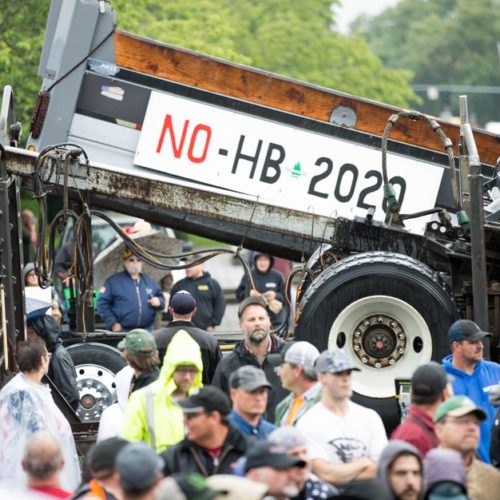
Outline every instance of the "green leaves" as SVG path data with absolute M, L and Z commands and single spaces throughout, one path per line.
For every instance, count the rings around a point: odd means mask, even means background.
M 367 98 L 406 107 L 415 102 L 415 96 L 409 84 L 412 73 L 398 69 L 406 65 L 400 64 L 388 70 L 360 36 L 346 37 L 333 31 L 334 21 L 331 10 L 332 0 L 261 0 L 254 2 L 242 0 L 113 0 L 112 4 L 116 14 L 119 28 L 147 37 L 219 57 Z M 41 84 L 37 72 L 50 0 L 27 0 L 20 2 L 0 0 L 0 23 L 2 30 L 0 41 L 0 86 L 10 84 L 14 88 L 18 118 L 22 120 L 26 136 L 32 108 Z
M 500 55 L 497 44 L 500 39 L 500 0 L 431 0 L 402 0 L 398 5 L 371 19 L 359 19 L 354 27 L 366 37 L 371 48 L 388 67 L 395 68 L 405 67 L 414 71 L 414 83 L 469 85 L 493 86 L 500 87 Z M 469 93 L 469 109 L 476 114 L 479 123 L 483 124 L 488 121 L 498 119 L 498 111 L 500 104 L 499 94 L 479 94 Z M 440 102 L 431 102 L 424 100 L 422 110 L 438 114 L 447 103 L 454 114 L 458 115 L 458 92 L 452 94 L 448 92 L 440 96 Z

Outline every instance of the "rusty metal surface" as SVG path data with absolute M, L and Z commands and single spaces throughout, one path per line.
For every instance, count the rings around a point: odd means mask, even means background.
M 284 251 L 309 254 L 319 243 L 331 241 L 334 229 L 334 219 L 326 217 L 273 206 L 264 204 L 257 199 L 248 198 L 237 198 L 221 190 L 217 192 L 202 191 L 187 183 L 171 183 L 166 177 L 165 181 L 140 177 L 127 173 L 108 170 L 99 165 L 73 165 L 69 189 L 85 191 L 90 195 L 102 196 L 106 198 L 105 204 L 121 212 L 137 215 L 137 208 L 141 207 L 155 214 L 155 222 L 161 223 L 162 210 L 166 211 L 163 224 L 171 224 L 175 218 L 178 228 L 203 236 L 214 237 L 219 229 L 221 233 L 221 241 L 236 243 L 222 233 L 236 233 L 238 242 L 245 238 L 249 232 L 263 231 L 259 236 L 262 240 L 276 238 L 276 245 Z M 10 174 L 28 177 L 32 175 L 37 155 L 18 148 L 6 148 L 7 167 Z M 49 185 L 62 186 L 64 181 L 62 170 L 55 164 L 50 178 L 44 179 Z M 198 218 L 192 225 L 187 223 L 188 219 L 193 216 Z M 225 223 L 229 225 L 227 229 L 222 228 Z

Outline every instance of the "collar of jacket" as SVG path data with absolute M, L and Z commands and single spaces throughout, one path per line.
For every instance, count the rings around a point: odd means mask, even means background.
M 243 434 L 230 423 L 228 426 L 229 431 L 223 444 L 221 454 L 224 450 L 230 446 L 234 449 L 244 454 L 246 451 L 248 444 L 247 440 Z M 179 443 L 179 447 L 186 450 L 192 449 L 197 450 L 203 449 L 195 443 L 191 441 L 186 437 L 184 440 Z
M 271 342 L 270 346 L 269 353 L 275 353 L 279 351 L 282 347 L 284 345 L 284 341 L 271 334 L 270 337 Z M 239 341 L 234 350 L 239 355 L 243 357 L 248 355 L 255 356 L 253 352 L 248 349 L 244 340 Z

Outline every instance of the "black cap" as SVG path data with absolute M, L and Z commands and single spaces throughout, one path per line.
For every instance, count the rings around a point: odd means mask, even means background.
M 222 415 L 228 415 L 231 411 L 231 404 L 227 395 L 221 390 L 211 385 L 201 388 L 197 394 L 194 394 L 183 400 L 180 400 L 176 403 L 182 408 L 185 413 L 189 413 L 201 411 L 210 412 L 217 411 Z
M 286 448 L 266 441 L 256 441 L 251 444 L 246 454 L 245 471 L 248 471 L 255 468 L 266 467 L 270 467 L 279 470 L 285 470 L 294 467 L 304 468 L 306 466 L 306 462 L 294 456 L 288 455 Z
M 240 319 L 245 309 L 251 305 L 257 305 L 261 306 L 268 311 L 267 304 L 265 300 L 262 296 L 250 296 L 243 300 L 240 304 L 238 310 L 238 316 Z
M 458 320 L 451 325 L 448 331 L 448 339 L 450 344 L 455 341 L 459 341 L 466 340 L 473 342 L 474 341 L 480 340 L 488 336 L 492 336 L 491 333 L 482 331 L 477 324 L 472 321 L 468 320 Z
M 174 312 L 180 315 L 185 315 L 191 313 L 196 307 L 196 301 L 192 295 L 187 291 L 181 290 L 175 293 L 171 299 L 170 306 Z
M 432 361 L 417 368 L 412 377 L 411 384 L 412 394 L 413 398 L 431 398 L 439 395 L 445 388 L 449 381 L 448 375 L 442 367 L 436 362 Z

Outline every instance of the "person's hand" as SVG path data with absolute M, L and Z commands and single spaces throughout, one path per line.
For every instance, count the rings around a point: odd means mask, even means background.
M 253 297 L 258 297 L 262 295 L 255 289 L 251 289 L 250 292 L 250 296 Z
M 118 332 L 122 330 L 122 325 L 119 323 L 117 322 L 112 325 L 111 330 L 114 332 Z
M 207 326 L 206 329 L 206 331 L 210 331 L 211 332 L 215 330 L 215 327 L 213 326 Z
M 273 300 L 276 298 L 276 293 L 273 291 L 268 291 L 263 294 L 268 301 Z
M 160 305 L 160 299 L 157 297 L 153 297 L 147 302 L 153 307 L 159 307 Z

